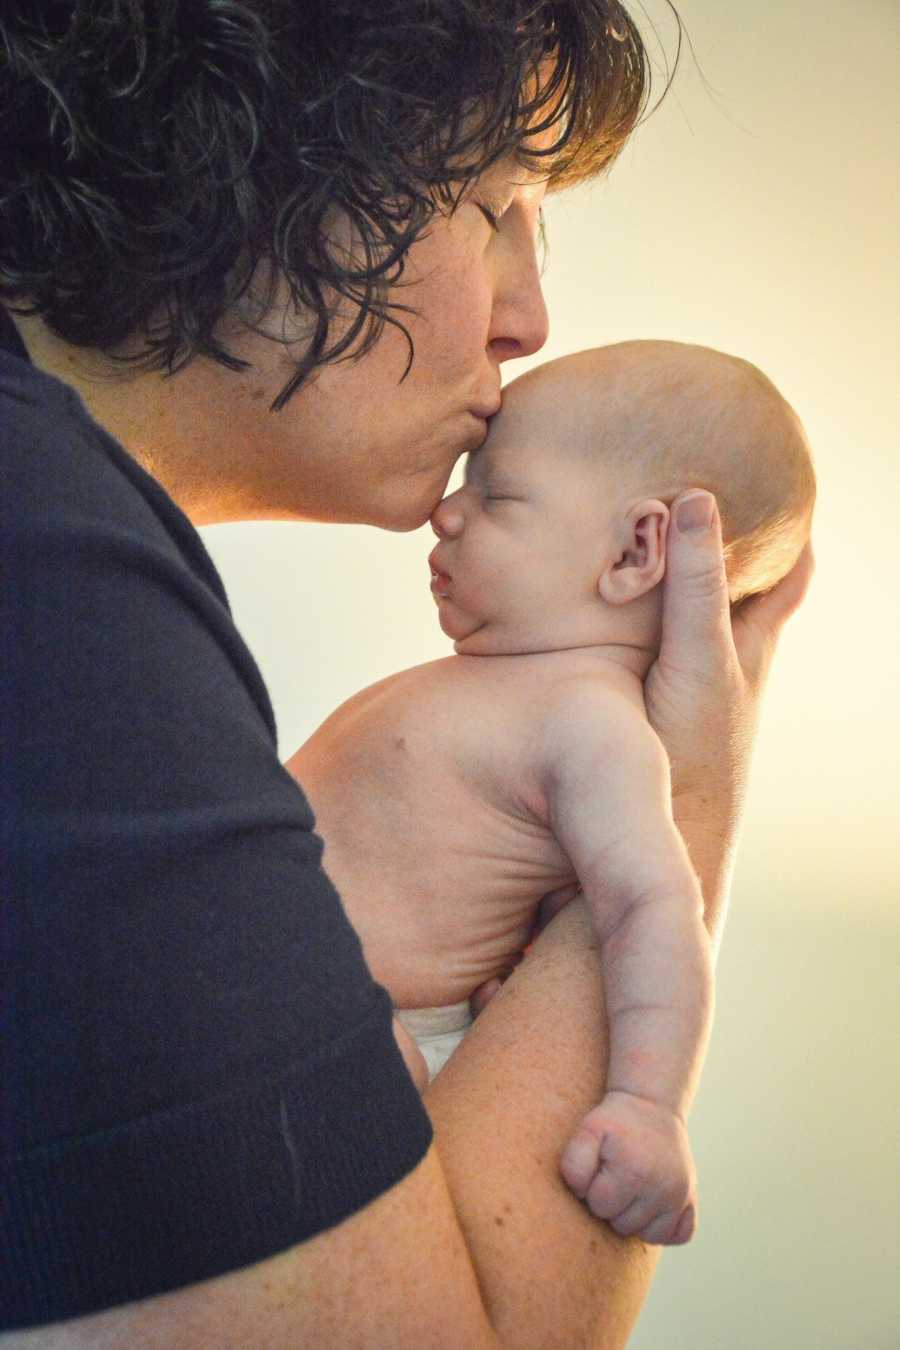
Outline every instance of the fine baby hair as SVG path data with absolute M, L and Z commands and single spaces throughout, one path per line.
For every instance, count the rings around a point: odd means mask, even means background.
M 613 484 L 624 494 L 648 495 L 668 504 L 687 488 L 703 488 L 715 494 L 722 523 L 731 604 L 772 588 L 794 565 L 808 538 L 816 491 L 812 454 L 799 417 L 766 375 L 746 360 L 704 346 L 659 340 L 634 340 L 579 352 L 539 366 L 516 381 L 520 394 L 558 402 L 560 425 L 566 427 L 566 443 L 602 468 L 604 486 Z

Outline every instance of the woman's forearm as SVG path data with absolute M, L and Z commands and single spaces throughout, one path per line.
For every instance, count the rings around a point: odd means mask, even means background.
M 559 1176 L 558 1155 L 577 1122 L 603 1096 L 608 1052 L 604 998 L 596 936 L 583 900 L 570 903 L 547 927 L 424 1095 L 435 1126 L 437 1147 L 488 1312 L 502 1343 L 516 1348 L 587 1346 L 600 1350 L 623 1348 L 648 1290 L 659 1250 L 634 1239 L 619 1238 L 572 1196 Z
M 723 932 L 733 870 L 739 824 L 737 812 L 728 809 L 711 797 L 699 802 L 676 797 L 673 801 L 673 816 L 686 846 L 693 866 L 699 880 L 704 900 L 704 921 L 712 942 L 713 954 L 717 955 Z

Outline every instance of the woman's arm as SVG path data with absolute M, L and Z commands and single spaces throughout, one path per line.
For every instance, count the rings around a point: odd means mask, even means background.
M 437 1138 L 424 1160 L 408 1177 L 343 1223 L 273 1258 L 202 1284 L 45 1330 L 0 1336 L 4 1350 L 127 1350 L 140 1344 L 165 1350 L 296 1350 L 303 1345 L 325 1350 L 476 1350 L 581 1347 L 622 1350 L 649 1286 L 658 1250 L 616 1236 L 571 1196 L 558 1174 L 558 1153 L 574 1123 L 601 1095 L 607 1051 L 602 987 L 594 931 L 581 903 L 571 905 L 550 924 L 425 1095 Z
M 541 933 L 522 962 L 476 1020 L 470 1032 L 429 1088 L 425 1099 L 436 1128 L 437 1145 L 491 1320 L 504 1347 L 588 1347 L 604 1350 L 624 1347 L 647 1293 L 660 1249 L 617 1237 L 605 1223 L 599 1223 L 571 1194 L 559 1175 L 559 1153 L 578 1121 L 603 1096 L 608 1058 L 607 1026 L 598 939 L 582 896 L 564 908 Z

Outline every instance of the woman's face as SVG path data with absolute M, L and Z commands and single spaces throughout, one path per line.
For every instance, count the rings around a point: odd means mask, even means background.
M 500 406 L 500 362 L 538 351 L 547 339 L 547 320 L 537 264 L 539 213 L 546 186 L 513 162 L 500 162 L 474 183 L 453 216 L 440 215 L 410 250 L 402 282 L 393 298 L 418 310 L 401 317 L 415 344 L 415 358 L 407 378 L 408 345 L 401 332 L 386 324 L 378 342 L 359 360 L 326 366 L 277 413 L 269 408 L 296 370 L 296 353 L 237 322 L 224 323 L 219 333 L 233 354 L 252 364 L 238 373 L 199 357 L 172 378 L 156 373 L 112 378 L 101 361 L 95 371 L 87 355 L 64 350 L 37 319 L 19 321 L 34 362 L 76 387 L 93 416 L 157 478 L 196 525 L 255 519 L 298 519 L 368 523 L 401 532 L 423 526 L 442 497 L 456 460 L 484 442 L 488 417 Z M 266 331 L 290 335 L 283 304 L 274 306 L 264 325 Z
M 358 361 L 327 366 L 277 414 L 267 407 L 294 370 L 281 348 L 255 335 L 231 346 L 254 361 L 255 369 L 238 376 L 223 371 L 217 416 L 228 425 L 230 450 L 218 450 L 219 507 L 203 511 L 204 519 L 293 518 L 367 523 L 395 530 L 411 530 L 424 524 L 441 498 L 456 460 L 484 442 L 487 418 L 500 406 L 500 362 L 539 351 L 547 338 L 547 319 L 536 258 L 539 215 L 545 187 L 516 164 L 503 162 L 475 181 L 453 217 L 439 216 L 412 249 L 396 299 L 416 308 L 416 315 L 399 315 L 415 342 L 412 370 L 401 383 L 409 348 L 402 334 L 388 324 L 374 347 Z

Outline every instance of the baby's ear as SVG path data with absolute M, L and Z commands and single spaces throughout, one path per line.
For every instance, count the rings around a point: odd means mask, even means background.
M 618 549 L 599 577 L 598 588 L 601 598 L 610 604 L 619 605 L 627 604 L 652 590 L 663 579 L 666 562 L 666 543 L 670 514 L 669 509 L 663 502 L 656 499 L 645 499 L 632 506 L 617 528 Z

